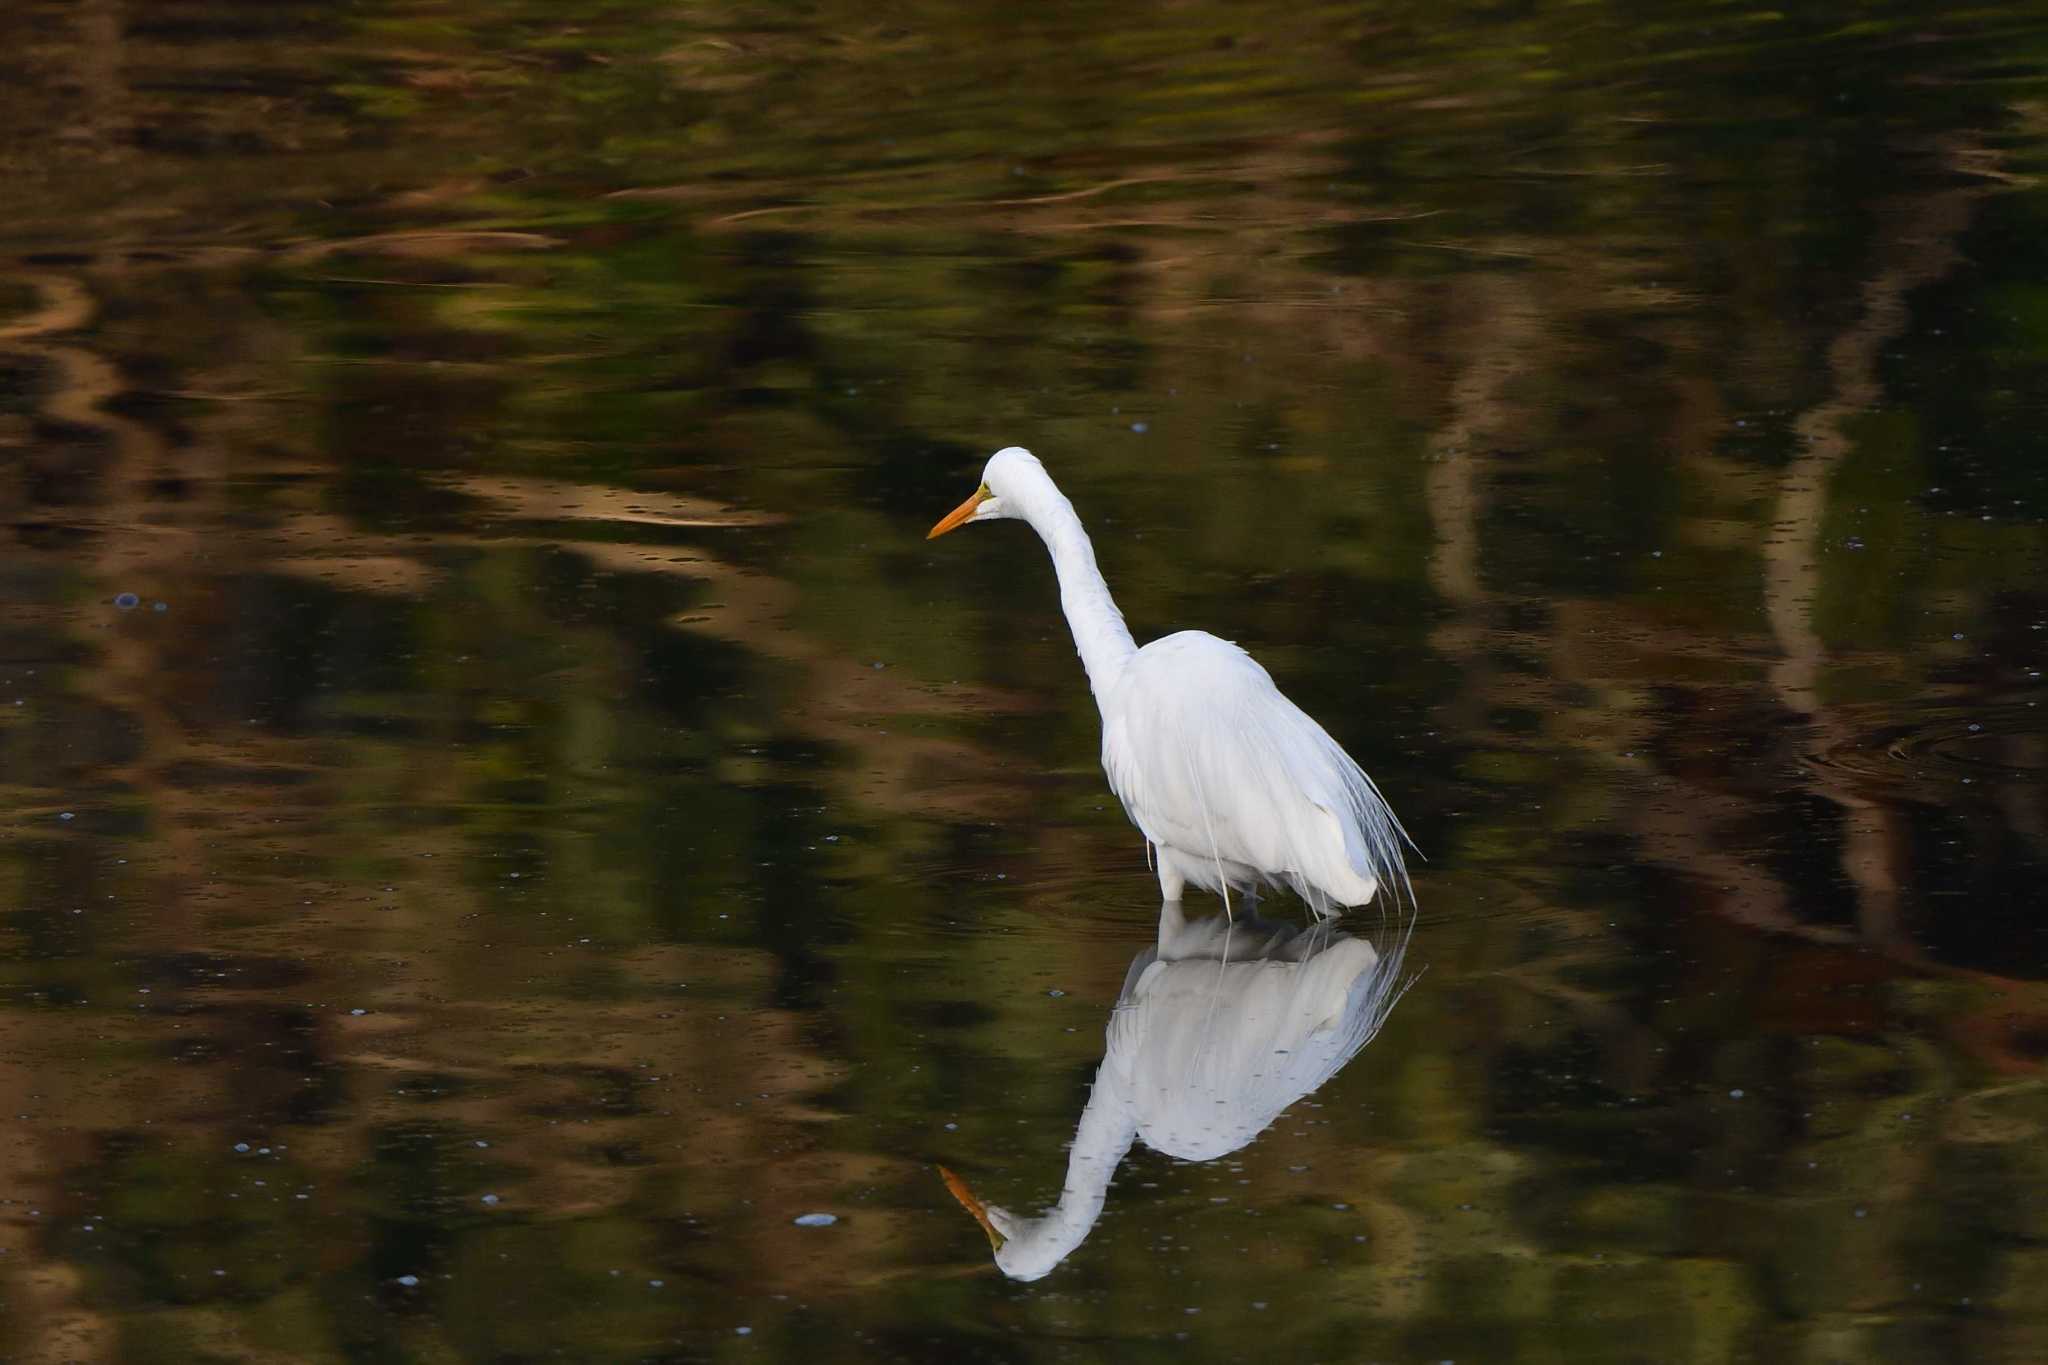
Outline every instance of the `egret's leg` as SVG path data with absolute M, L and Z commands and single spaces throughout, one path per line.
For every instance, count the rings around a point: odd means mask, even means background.
M 1171 945 L 1185 929 L 1186 923 L 1185 913 L 1179 901 L 1166 901 L 1162 906 L 1158 930 L 1158 954 L 1161 959 L 1169 959 Z
M 1155 850 L 1157 855 L 1157 868 L 1163 900 L 1169 903 L 1177 903 L 1181 901 L 1185 885 L 1185 879 L 1180 872 L 1170 852 L 1162 847 Z

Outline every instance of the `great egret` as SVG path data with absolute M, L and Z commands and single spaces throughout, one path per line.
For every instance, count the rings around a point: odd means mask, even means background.
M 1106 1030 L 1106 1049 L 1071 1147 L 1060 1200 L 1042 1216 L 1028 1219 L 984 1202 L 952 1171 L 940 1167 L 945 1184 L 988 1234 L 998 1268 L 1013 1279 L 1034 1280 L 1047 1274 L 1080 1245 L 1100 1216 L 1112 1175 L 1135 1139 L 1177 1160 L 1209 1161 L 1235 1151 L 1260 1134 L 1281 1112 L 1328 1081 L 1374 1037 L 1403 991 L 1404 934 L 1385 953 L 1324 923 L 1302 930 L 1247 917 L 1211 916 L 1189 924 L 1177 903 L 1163 905 L 1157 944 L 1133 960 Z
M 990 458 L 976 492 L 932 528 L 928 540 L 968 523 L 1015 517 L 1028 523 L 1046 544 L 1056 569 L 1062 605 L 1103 721 L 1102 762 L 1112 789 L 1154 850 L 1163 900 L 1176 903 L 1188 883 L 1222 894 L 1228 909 L 1230 889 L 1255 891 L 1261 883 L 1292 888 L 1319 918 L 1370 901 L 1381 887 L 1408 889 L 1401 848 L 1406 833 L 1368 776 L 1320 726 L 1279 691 L 1266 671 L 1237 645 L 1201 631 L 1182 631 L 1137 647 L 1098 569 L 1092 545 L 1071 504 L 1029 450 L 1009 446 Z

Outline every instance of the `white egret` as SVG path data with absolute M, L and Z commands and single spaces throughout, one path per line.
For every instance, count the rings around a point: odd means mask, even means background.
M 1181 1161 L 1210 1161 L 1245 1146 L 1284 1110 L 1328 1081 L 1371 1040 L 1404 990 L 1405 933 L 1385 953 L 1324 923 L 1302 930 L 1252 918 L 1209 917 L 1189 924 L 1176 903 L 1163 907 L 1157 944 L 1134 959 L 1106 1029 L 1106 1049 L 1072 1143 L 1063 1191 L 1053 1208 L 1033 1219 L 983 1202 L 955 1173 L 939 1168 L 948 1188 L 989 1235 L 997 1266 L 1012 1279 L 1033 1280 L 1046 1275 L 1083 1242 L 1101 1214 L 1112 1175 L 1135 1140 Z
M 1113 791 L 1152 847 L 1163 898 L 1175 903 L 1188 882 L 1223 895 L 1267 884 L 1292 888 L 1319 918 L 1370 901 L 1378 891 L 1409 888 L 1400 845 L 1407 835 L 1371 780 L 1324 729 L 1280 692 L 1266 671 L 1237 645 L 1201 631 L 1179 631 L 1138 648 L 1112 598 L 1080 519 L 1035 456 L 1018 446 L 994 454 L 975 493 L 931 529 L 932 539 L 967 523 L 1013 518 L 1028 522 L 1046 544 L 1056 569 L 1062 605 L 1103 722 L 1102 762 Z

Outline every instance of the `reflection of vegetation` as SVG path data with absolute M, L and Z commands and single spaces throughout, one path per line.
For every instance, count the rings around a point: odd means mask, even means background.
M 1142 1355 L 1175 1333 L 1292 1356 L 1925 1358 L 2025 1355 L 2043 1315 L 2037 1268 L 2044 942 L 2028 905 L 2048 840 L 2031 664 L 2041 618 L 2041 222 L 2040 30 L 2020 10 L 1934 18 L 1902 4 L 1772 15 L 1726 7 L 1309 6 L 1286 17 L 1197 2 L 1127 25 L 1122 7 L 902 13 L 594 4 L 140 9 L 103 1 L 0 14 L 17 78 L 0 82 L 0 145 L 18 201 L 0 304 L 0 503 L 17 535 L 0 631 L 1 1135 L 0 1354 L 142 1359 L 804 1354 L 1046 1355 L 1080 1335 Z M 984 1280 L 932 1276 L 933 1156 L 1051 1167 L 1143 912 L 1132 847 L 1092 776 L 1096 731 L 1036 561 L 995 540 L 936 562 L 915 538 L 963 468 L 1011 438 L 1040 448 L 1101 530 L 1105 565 L 1141 631 L 1194 623 L 1242 638 L 1385 780 L 1436 866 L 1417 950 L 1432 968 L 1365 1063 L 1232 1163 L 1191 1168 L 1140 1157 L 1087 1255 L 1089 1291 L 1013 1299 Z M 1786 535 L 1810 548 L 1811 592 L 1773 592 Z

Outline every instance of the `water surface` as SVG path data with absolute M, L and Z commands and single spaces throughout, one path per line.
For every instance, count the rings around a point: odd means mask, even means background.
M 2039 912 L 2047 843 L 2048 24 L 2037 6 L 1429 5 L 851 5 L 26 0 L 0 14 L 0 1357 L 24 1360 L 2034 1360 L 2048 1354 L 2048 923 Z M 1247 1146 L 1204 1162 L 1133 1150 L 1085 1241 L 1041 1281 L 1007 1280 L 936 1170 L 1023 1214 L 1055 1199 L 1128 967 L 1157 937 L 1156 884 L 1095 763 L 1099 730 L 1039 546 L 1018 526 L 922 536 L 1005 443 L 1036 449 L 1075 501 L 1139 638 L 1194 625 L 1240 641 L 1373 772 L 1420 845 L 1410 987 L 1372 1043 Z

